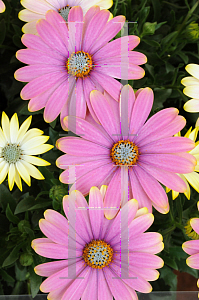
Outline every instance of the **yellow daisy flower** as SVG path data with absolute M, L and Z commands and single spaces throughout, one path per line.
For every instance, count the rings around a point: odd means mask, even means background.
M 25 7 L 25 9 L 19 12 L 19 18 L 23 21 L 28 22 L 23 26 L 22 31 L 25 33 L 37 34 L 36 24 L 39 19 L 45 19 L 46 12 L 49 10 L 54 10 L 58 12 L 65 20 L 67 22 L 70 9 L 75 6 L 81 6 L 84 16 L 88 10 L 93 6 L 99 6 L 100 9 L 109 9 L 113 4 L 113 0 L 21 0 L 21 5 Z M 112 19 L 112 13 L 110 17 Z
M 3 1 L 1 0 L 0 1 L 0 13 L 3 13 L 5 10 L 5 5 Z
M 28 117 L 22 124 L 19 129 L 19 124 L 16 112 L 12 117 L 10 121 L 8 117 L 4 111 L 2 114 L 2 127 L 0 127 L 0 184 L 4 181 L 8 173 L 8 181 L 9 189 L 12 190 L 15 183 L 22 192 L 22 188 L 21 177 L 30 187 L 31 183 L 30 176 L 40 180 L 44 178 L 40 171 L 33 165 L 42 166 L 46 166 L 51 164 L 40 158 L 33 156 L 36 155 L 41 154 L 46 152 L 53 148 L 53 145 L 45 144 L 49 137 L 47 136 L 43 136 L 43 131 L 36 128 L 28 129 L 31 123 L 32 116 Z
M 191 154 L 195 157 L 197 161 L 197 165 L 195 167 L 194 171 L 190 173 L 184 174 L 178 174 L 185 182 L 187 186 L 187 190 L 184 193 L 188 200 L 190 199 L 190 188 L 189 183 L 199 194 L 199 174 L 196 172 L 199 172 L 199 141 L 195 143 L 195 148 L 188 152 Z M 198 122 L 197 120 L 195 129 L 192 130 L 192 127 L 188 130 L 184 137 L 189 138 L 193 141 L 195 142 L 196 140 L 199 128 L 198 125 L 197 127 Z M 179 194 L 180 193 L 173 190 L 172 191 L 172 196 L 173 200 L 178 197 Z M 168 192 L 171 190 L 170 189 L 166 187 L 166 192 Z M 179 133 L 174 136 L 181 136 L 181 135 L 180 131 Z
M 186 70 L 191 76 L 183 78 L 181 82 L 185 87 L 183 91 L 184 94 L 192 98 L 192 99 L 186 102 L 184 106 L 184 110 L 188 112 L 199 112 L 199 65 L 195 64 L 188 64 L 185 68 Z

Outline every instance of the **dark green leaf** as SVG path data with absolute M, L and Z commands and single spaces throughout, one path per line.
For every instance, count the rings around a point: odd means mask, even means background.
M 36 275 L 32 266 L 29 267 L 30 277 L 30 282 L 31 294 L 33 298 L 38 294 L 40 285 L 41 285 L 42 281 L 42 277 L 37 275 L 37 273 Z
M 35 199 L 33 196 L 29 196 L 19 202 L 16 207 L 14 214 L 18 214 L 19 213 L 24 212 L 36 204 Z
M 2 267 L 8 266 L 12 264 L 18 259 L 19 255 L 19 251 L 23 245 L 25 245 L 26 242 L 23 242 L 19 244 L 20 245 L 15 246 L 13 250 L 11 251 L 9 255 L 4 261 Z
M 8 203 L 9 203 L 11 210 L 14 210 L 16 206 L 16 202 L 12 195 L 8 189 L 4 184 L 0 184 L 0 203 L 4 211 L 5 211 Z
M 10 208 L 9 203 L 8 204 L 6 210 L 6 216 L 10 222 L 15 223 L 13 224 L 18 224 L 18 223 L 20 220 L 18 217 L 13 215 L 13 213 Z
M 15 279 L 6 272 L 5 270 L 1 269 L 0 270 L 0 274 L 3 280 L 9 282 L 15 282 Z

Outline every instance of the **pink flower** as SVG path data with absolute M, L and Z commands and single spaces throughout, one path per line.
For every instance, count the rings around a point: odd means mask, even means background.
M 100 193 L 98 188 L 92 186 L 89 196 L 89 206 L 83 196 L 79 191 L 73 191 L 70 195 L 63 198 L 63 208 L 67 219 L 56 211 L 48 210 L 44 213 L 45 219 L 41 219 L 39 223 L 40 228 L 47 238 L 41 238 L 33 240 L 32 246 L 37 253 L 42 256 L 60 260 L 46 263 L 36 266 L 35 271 L 38 275 L 48 277 L 40 286 L 42 292 L 49 293 L 48 299 L 55 300 L 67 300 L 71 299 L 76 300 L 96 300 L 127 299 L 138 300 L 135 290 L 145 293 L 151 292 L 152 288 L 148 281 L 155 281 L 159 276 L 159 272 L 155 269 L 163 267 L 163 260 L 154 254 L 159 253 L 163 248 L 162 238 L 161 234 L 154 232 L 144 232 L 150 227 L 153 222 L 154 218 L 152 214 L 148 212 L 146 208 L 138 210 L 138 202 L 134 199 L 130 200 L 119 212 L 115 219 L 111 220 L 107 220 L 104 216 L 103 205 L 103 196 L 105 192 L 105 187 L 103 186 Z
M 70 10 L 68 18 L 68 27 L 62 17 L 56 12 L 51 10 L 46 13 L 46 20 L 43 19 L 37 22 L 37 29 L 39 36 L 29 34 L 25 34 L 22 38 L 22 42 L 28 49 L 19 50 L 16 55 L 19 60 L 30 65 L 20 69 L 15 72 L 15 78 L 20 81 L 29 82 L 21 91 L 21 97 L 25 100 L 31 99 L 28 107 L 30 111 L 36 111 L 45 107 L 44 114 L 44 118 L 46 122 L 51 122 L 61 113 L 61 122 L 65 116 L 72 115 L 76 115 L 85 119 L 87 107 L 91 108 L 89 97 L 90 93 L 93 89 L 99 89 L 102 93 L 105 89 L 114 99 L 118 99 L 121 87 L 121 83 L 113 78 L 134 79 L 138 79 L 144 76 L 144 70 L 139 65 L 146 62 L 146 56 L 142 53 L 130 51 L 139 44 L 140 39 L 136 36 L 126 36 L 109 42 L 123 27 L 125 20 L 125 16 L 118 16 L 107 22 L 111 13 L 107 10 L 102 10 L 97 6 L 90 8 L 83 19 L 83 10 L 79 5 Z
M 1 0 L 0 1 L 0 13 L 3 13 L 5 10 L 5 5 L 3 1 Z
M 91 91 L 91 102 L 92 108 L 100 124 L 97 123 L 90 117 L 85 120 L 73 117 L 68 117 L 64 120 L 65 126 L 78 135 L 83 137 L 66 137 L 62 138 L 57 141 L 57 148 L 66 153 L 57 159 L 57 166 L 65 170 L 60 176 L 60 180 L 64 183 L 73 184 L 71 190 L 76 189 L 80 190 L 86 196 L 92 186 L 100 186 L 104 184 L 108 185 L 108 189 L 105 199 L 105 207 L 116 207 L 119 209 L 120 205 L 124 205 L 128 199 L 134 198 L 138 200 L 140 207 L 147 207 L 150 212 L 152 211 L 152 204 L 160 213 L 167 213 L 169 209 L 168 199 L 165 191 L 159 182 L 176 191 L 185 192 L 186 188 L 186 184 L 176 173 L 189 173 L 193 171 L 197 160 L 190 154 L 185 152 L 194 148 L 194 142 L 187 138 L 181 137 L 174 137 L 172 136 L 184 127 L 186 122 L 183 116 L 178 116 L 178 110 L 174 108 L 165 109 L 157 113 L 146 122 L 153 104 L 153 93 L 150 88 L 146 88 L 138 90 L 135 95 L 133 89 L 127 85 L 123 87 L 121 94 L 121 100 L 119 104 L 115 101 L 105 92 L 105 96 L 98 91 Z M 114 210 L 106 211 L 106 218 L 112 218 L 115 214 Z
M 182 244 L 182 247 L 185 252 L 191 256 L 187 258 L 186 262 L 188 266 L 195 269 L 199 269 L 199 240 L 197 239 L 198 240 L 193 240 L 187 241 Z M 190 220 L 190 224 L 196 235 L 199 235 L 199 218 L 193 218 Z M 198 278 L 197 285 L 199 288 L 199 280 Z M 198 209 L 199 211 L 199 201 L 197 204 Z

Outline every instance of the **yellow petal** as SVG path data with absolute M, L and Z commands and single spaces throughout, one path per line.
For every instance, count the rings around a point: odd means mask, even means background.
M 12 117 L 10 121 L 10 137 L 11 143 L 15 143 L 17 139 L 19 127 L 19 124 L 17 114 L 15 113 Z
M 4 147 L 6 143 L 6 139 L 4 134 L 0 126 L 0 147 Z
M 22 163 L 26 169 L 30 176 L 31 176 L 36 179 L 40 180 L 45 179 L 41 173 L 36 167 L 29 163 L 25 161 L 22 161 Z
M 20 191 L 22 191 L 22 185 L 21 178 L 17 170 L 16 165 L 15 167 L 15 182 Z
M 46 166 L 51 164 L 45 160 L 38 157 L 27 155 L 23 155 L 23 160 L 25 160 L 25 161 L 30 163 L 34 165 L 41 166 Z
M 0 164 L 0 184 L 4 181 L 8 173 L 9 168 L 9 164 L 5 161 L 2 161 Z
M 188 64 L 185 68 L 188 73 L 198 79 L 199 79 L 199 65 L 195 64 Z
M 23 139 L 25 134 L 30 126 L 32 118 L 32 116 L 29 116 L 22 124 L 20 127 L 19 132 L 18 130 L 17 142 L 20 143 L 22 139 Z
M 142 215 L 148 214 L 149 212 L 148 213 L 148 208 L 147 207 L 143 207 L 143 208 L 138 209 L 136 214 L 135 217 L 136 218 Z
M 9 142 L 10 144 L 10 124 L 9 119 L 5 112 L 2 112 L 2 126 L 3 132 L 8 143 Z
M 11 163 L 9 167 L 8 176 L 8 184 L 10 191 L 12 190 L 14 185 L 15 179 L 15 167 L 13 163 Z
M 19 174 L 24 181 L 25 181 L 28 186 L 32 185 L 31 184 L 31 181 L 30 176 L 27 170 L 21 162 L 22 161 L 18 161 L 17 163 L 16 161 L 16 166 L 17 170 L 19 173 Z
M 195 172 L 190 172 L 192 173 L 184 174 L 184 175 L 186 179 L 193 188 L 198 192 L 199 192 L 199 174 Z

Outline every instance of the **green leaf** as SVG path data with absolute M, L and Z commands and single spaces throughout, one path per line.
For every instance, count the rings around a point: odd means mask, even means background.
M 172 268 L 173 269 L 178 270 L 178 267 L 174 259 L 171 258 L 167 256 L 163 255 L 161 255 L 161 256 L 164 261 L 165 265 L 166 265 Z
M 37 273 L 36 275 L 32 266 L 29 267 L 30 277 L 30 284 L 31 294 L 33 298 L 38 294 L 40 285 L 41 285 L 42 281 L 42 277 L 37 275 Z
M 150 39 L 152 40 L 145 39 L 143 39 L 141 40 L 150 46 L 157 48 L 161 47 L 160 46 L 160 45 L 157 41 Z
M 35 198 L 33 196 L 29 196 L 19 202 L 16 207 L 15 212 L 14 210 L 14 214 L 18 214 L 19 213 L 24 212 L 30 208 L 35 205 Z
M 25 281 L 26 279 L 27 272 L 27 268 L 22 266 L 20 263 L 16 262 L 15 265 L 15 271 L 16 279 L 19 281 Z
M 185 64 L 188 64 L 189 60 L 189 58 L 184 52 L 180 51 L 179 51 L 177 53 L 179 57 L 183 60 Z
M 0 25 L 0 30 L 1 28 L 0 33 L 0 45 L 3 44 L 5 38 L 6 32 L 5 20 L 3 20 L 5 19 L 1 20 Z
M 21 36 L 22 35 L 22 31 L 20 27 L 14 24 L 12 24 L 12 26 L 15 32 L 18 36 Z
M 9 203 L 11 210 L 14 210 L 16 206 L 16 202 L 12 195 L 8 189 L 4 184 L 0 184 L 0 204 L 2 205 L 3 211 L 6 211 L 7 205 Z
M 9 203 L 7 205 L 6 212 L 6 216 L 10 222 L 11 222 L 15 224 L 19 224 L 18 223 L 20 220 L 18 217 L 13 215 L 13 213 L 10 208 Z
M 23 43 L 22 45 L 21 39 L 16 33 L 13 37 L 13 43 L 19 48 L 23 48 Z
M 26 240 L 25 242 L 23 242 L 16 246 L 14 248 L 10 253 L 6 259 L 4 261 L 2 267 L 4 267 L 8 266 L 12 264 L 18 259 L 19 255 L 19 250 L 20 250 L 22 246 L 26 244 Z
M 177 277 L 169 267 L 165 266 L 159 270 L 160 272 L 160 279 L 163 279 L 165 284 L 169 286 L 170 286 L 170 290 L 172 291 L 176 291 L 177 289 Z
M 15 279 L 6 272 L 5 270 L 1 269 L 0 270 L 0 274 L 4 281 L 9 282 L 15 282 Z

